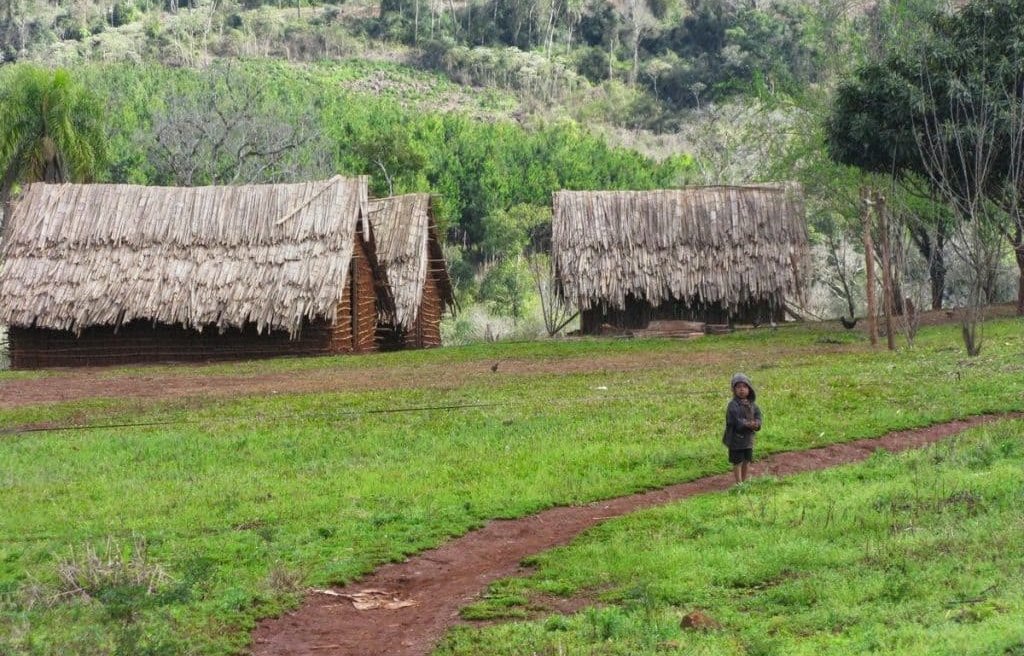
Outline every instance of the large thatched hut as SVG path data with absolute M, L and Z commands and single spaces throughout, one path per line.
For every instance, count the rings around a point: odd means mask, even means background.
M 431 207 L 431 200 L 429 194 L 410 194 L 371 200 L 369 215 L 377 242 L 378 257 L 387 277 L 394 300 L 395 310 L 393 322 L 382 321 L 381 338 L 384 345 L 395 347 L 435 347 L 441 344 L 440 323 L 444 311 L 454 309 L 454 295 Z
M 323 354 L 374 350 L 377 317 L 393 307 L 377 259 L 368 213 L 367 179 L 336 177 L 326 181 L 292 184 L 174 188 L 94 184 L 30 185 L 17 200 L 4 231 L 0 281 L 0 324 L 8 324 L 11 365 L 18 368 L 178 360 L 230 359 L 287 354 Z
M 619 328 L 645 328 L 652 319 L 685 319 L 714 323 L 782 320 L 785 295 L 798 290 L 807 259 L 808 247 L 801 192 L 797 185 L 778 185 L 694 187 L 676 190 L 639 191 L 557 192 L 553 200 L 553 255 L 558 283 L 564 296 L 579 305 L 582 333 L 598 333 L 604 323 Z

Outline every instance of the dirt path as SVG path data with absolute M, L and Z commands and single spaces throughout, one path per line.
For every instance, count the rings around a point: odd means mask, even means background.
M 474 600 L 492 581 L 521 573 L 520 561 L 527 556 L 567 543 L 581 532 L 604 520 L 699 494 L 727 489 L 731 484 L 731 475 L 717 475 L 644 493 L 573 507 L 560 507 L 517 520 L 493 521 L 483 528 L 398 564 L 386 565 L 365 578 L 337 592 L 348 596 L 368 590 L 384 590 L 389 598 L 416 603 L 396 610 L 358 610 L 345 598 L 312 593 L 298 611 L 263 621 L 253 633 L 253 654 L 257 656 L 277 655 L 342 656 L 407 656 L 428 654 L 449 628 L 459 622 L 459 609 Z M 974 426 L 998 419 L 1023 417 L 1024 413 L 979 416 L 924 428 L 891 433 L 879 438 L 772 456 L 753 466 L 755 475 L 788 475 L 865 460 L 876 448 L 896 452 L 928 445 Z

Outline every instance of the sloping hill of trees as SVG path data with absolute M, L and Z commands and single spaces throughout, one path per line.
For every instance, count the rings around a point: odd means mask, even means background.
M 893 220 L 900 295 L 933 307 L 965 301 L 972 264 L 948 251 L 967 237 L 951 231 L 950 209 L 920 167 L 901 166 L 899 173 L 830 152 L 827 123 L 843 80 L 862 79 L 864 90 L 879 94 L 881 81 L 856 72 L 921 47 L 937 30 L 933 12 L 946 10 L 937 0 L 889 0 L 872 4 L 841 0 L 379 0 L 349 0 L 337 3 L 189 0 L 0 0 L 0 87 L 10 86 L 19 65 L 61 65 L 104 107 L 106 160 L 94 170 L 95 179 L 156 184 L 197 184 L 304 179 L 338 172 L 371 174 L 376 194 L 436 191 L 462 302 L 487 301 L 493 311 L 520 316 L 531 283 L 522 255 L 544 251 L 550 193 L 557 188 L 631 188 L 794 179 L 804 183 L 812 237 L 818 246 L 817 295 L 806 309 L 811 317 L 864 312 L 861 186 L 884 190 Z M 1006 251 L 996 249 L 986 273 L 985 298 L 1000 301 L 1014 292 Z M 915 137 L 904 122 L 896 136 L 914 158 Z M 1012 15 L 1020 18 L 1017 3 L 987 0 Z M 6 172 L 14 152 L 2 152 Z

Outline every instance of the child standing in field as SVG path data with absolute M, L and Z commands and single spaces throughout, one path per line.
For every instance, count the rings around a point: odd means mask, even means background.
M 754 434 L 761 429 L 762 414 L 755 402 L 756 394 L 749 377 L 741 373 L 737 373 L 732 378 L 731 384 L 733 396 L 727 407 L 725 428 L 723 442 L 729 451 L 729 461 L 733 466 L 734 479 L 738 485 L 749 478 L 748 467 L 753 460 Z

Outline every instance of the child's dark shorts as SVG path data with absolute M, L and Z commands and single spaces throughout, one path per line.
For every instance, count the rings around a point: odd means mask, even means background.
M 728 449 L 729 458 L 729 462 L 734 465 L 743 463 L 744 462 L 753 462 L 753 449 Z

